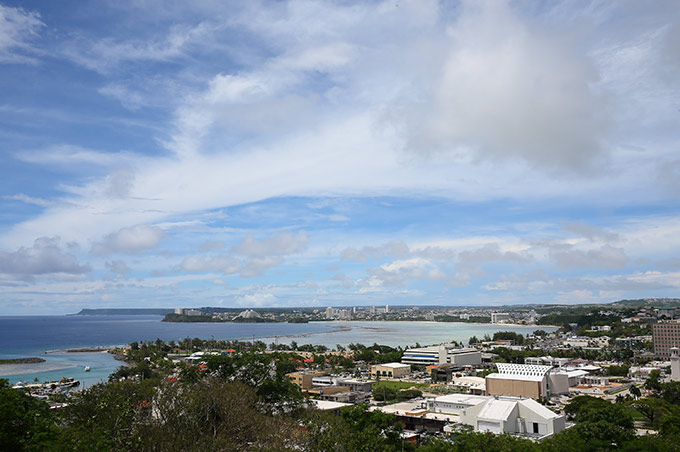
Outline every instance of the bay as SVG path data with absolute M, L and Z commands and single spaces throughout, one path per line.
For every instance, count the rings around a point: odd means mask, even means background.
M 233 323 L 177 323 L 161 322 L 162 316 L 25 316 L 21 317 L 0 317 L 0 359 L 38 356 L 45 359 L 45 363 L 22 365 L 0 365 L 0 376 L 11 381 L 46 381 L 69 377 L 79 379 L 85 387 L 107 379 L 108 375 L 117 369 L 120 363 L 107 353 L 64 353 L 66 349 L 123 345 L 135 341 L 147 341 L 159 338 L 165 341 L 180 340 L 185 338 L 262 340 L 268 343 L 289 343 L 294 340 L 299 344 L 317 344 L 333 348 L 338 344 L 346 347 L 349 343 L 380 344 L 405 347 L 418 343 L 423 345 L 454 341 L 466 342 L 473 335 L 481 339 L 486 334 L 492 335 L 497 331 L 513 331 L 527 335 L 540 327 L 526 326 L 456 323 L 388 321 L 384 322 L 359 321 L 345 322 L 314 322 L 298 324 L 280 323 L 247 324 Z M 542 330 L 553 331 L 557 328 L 540 326 Z M 83 371 L 86 365 L 92 367 L 90 372 Z

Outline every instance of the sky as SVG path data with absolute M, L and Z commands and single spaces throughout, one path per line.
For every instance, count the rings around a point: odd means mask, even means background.
M 132 307 L 294 307 L 401 304 L 467 306 L 543 303 L 577 304 L 652 297 L 675 297 L 680 295 L 680 14 L 676 1 L 280 1 L 0 1 L 0 315 L 66 314 L 85 308 Z

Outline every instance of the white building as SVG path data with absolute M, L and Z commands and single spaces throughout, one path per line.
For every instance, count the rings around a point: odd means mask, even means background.
M 680 356 L 678 347 L 670 347 L 671 375 L 671 381 L 680 381 Z
M 474 396 L 458 394 L 452 394 L 431 399 L 427 403 L 427 410 L 431 413 L 451 414 L 457 417 L 457 422 L 472 426 L 475 431 L 516 434 L 540 438 L 546 438 L 565 429 L 565 416 L 556 414 L 534 400 L 511 397 Z
M 452 344 L 440 344 L 442 345 L 408 349 L 403 353 L 401 362 L 405 364 L 429 366 L 427 365 L 453 364 L 461 367 L 468 366 L 475 366 L 481 364 L 481 352 L 473 348 L 461 348 L 457 347 Z
M 496 312 L 492 312 L 491 315 L 491 322 L 492 324 L 503 323 L 508 322 L 510 319 L 510 314 L 508 313 Z
M 202 311 L 190 308 L 175 308 L 174 313 L 180 315 L 192 316 L 196 316 L 205 315 Z
M 548 356 L 543 356 L 541 357 L 526 357 L 524 361 L 525 364 L 538 365 L 549 365 L 553 367 L 562 367 L 567 364 L 570 360 L 570 358 L 563 358 Z
M 248 310 L 242 311 L 237 317 L 243 318 L 246 319 L 252 319 L 261 318 L 260 314 L 253 310 Z

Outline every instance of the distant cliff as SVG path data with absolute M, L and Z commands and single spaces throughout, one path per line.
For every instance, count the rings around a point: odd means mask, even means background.
M 164 308 L 110 308 L 106 309 L 81 309 L 81 311 L 73 315 L 165 315 L 174 312 L 174 309 Z

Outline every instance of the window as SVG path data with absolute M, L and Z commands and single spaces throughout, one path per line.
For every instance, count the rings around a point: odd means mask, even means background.
M 532 426 L 533 428 L 533 433 L 538 434 L 539 432 L 539 424 L 535 422 L 534 422 Z

